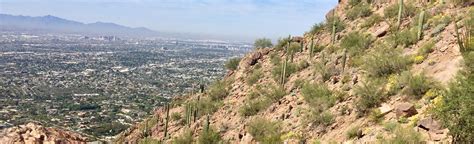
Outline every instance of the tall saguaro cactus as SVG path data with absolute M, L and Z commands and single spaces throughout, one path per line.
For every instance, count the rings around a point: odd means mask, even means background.
M 164 131 L 164 140 L 166 140 L 168 134 L 168 130 L 169 116 L 169 111 L 170 107 L 168 102 L 166 105 L 166 109 L 165 107 L 166 111 L 166 119 Z
M 347 48 L 344 48 L 343 52 L 342 63 L 342 72 L 346 71 L 345 70 L 345 68 L 347 57 Z
M 310 47 L 310 51 L 309 56 L 310 54 L 310 60 L 313 56 L 314 52 L 314 36 L 312 36 L 311 39 Z
M 332 30 L 331 41 L 334 46 L 336 39 L 336 24 L 335 9 L 332 14 L 333 15 L 332 18 Z
M 418 31 L 417 35 L 418 39 L 418 40 L 422 39 L 423 31 L 424 19 L 425 15 L 425 11 L 421 11 L 419 18 Z
M 207 133 L 209 131 L 210 123 L 210 119 L 209 121 L 210 117 L 209 119 L 209 114 L 207 114 L 205 126 L 204 128 Z
M 398 23 L 398 28 L 400 28 L 402 21 L 403 16 L 404 4 L 403 0 L 399 0 L 399 5 L 398 18 L 397 25 Z
M 288 41 L 285 52 L 285 59 L 282 70 L 281 79 L 281 85 L 284 85 L 285 84 L 286 72 L 288 61 L 288 55 L 289 47 L 291 43 L 291 34 L 288 38 Z
M 455 30 L 455 35 L 457 39 L 457 42 L 461 51 L 461 52 L 465 51 L 464 45 L 462 41 L 460 36 L 461 36 L 459 32 L 459 27 L 456 22 L 456 19 L 454 19 L 453 22 L 454 22 Z

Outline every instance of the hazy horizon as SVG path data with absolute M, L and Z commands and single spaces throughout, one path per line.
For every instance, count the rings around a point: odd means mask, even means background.
M 51 15 L 67 19 L 85 23 L 104 22 L 109 22 L 132 27 L 145 27 L 154 30 L 164 32 L 191 33 L 210 35 L 235 37 L 241 39 L 252 39 L 260 37 L 265 37 L 274 39 L 285 36 L 289 34 L 296 35 L 301 35 L 306 31 L 315 23 L 322 21 L 327 11 L 338 3 L 337 2 L 328 0 L 315 2 L 307 0 L 298 1 L 276 0 L 154 0 L 122 0 L 118 1 L 110 0 L 96 0 L 92 1 L 80 0 L 65 1 L 57 0 L 0 0 L 0 13 L 16 15 L 33 16 L 40 16 Z

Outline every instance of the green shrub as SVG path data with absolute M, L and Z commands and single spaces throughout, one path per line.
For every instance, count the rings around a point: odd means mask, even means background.
M 273 45 L 270 39 L 265 38 L 261 38 L 256 40 L 255 39 L 254 46 L 256 48 L 263 48 L 272 47 Z
M 396 18 L 398 15 L 399 8 L 399 4 L 397 3 L 395 4 L 393 4 L 384 9 L 384 17 L 389 19 Z M 405 2 L 404 5 L 404 9 L 402 15 L 402 17 L 406 18 L 407 17 L 411 17 L 415 16 L 417 12 L 417 8 L 414 6 L 412 2 Z
M 448 128 L 450 133 L 453 137 L 453 143 L 468 143 L 474 141 L 474 113 L 474 96 L 474 74 L 470 71 L 461 73 L 456 79 L 456 80 L 448 85 L 448 89 L 444 92 L 440 103 L 436 105 L 435 114 L 440 119 L 444 126 Z
M 287 45 L 290 40 L 289 38 L 280 38 L 278 41 L 277 46 L 276 44 L 275 48 L 277 51 L 283 50 L 286 45 Z
M 207 131 L 203 129 L 199 136 L 197 140 L 198 144 L 216 144 L 220 143 L 222 138 L 221 137 L 219 133 L 215 130 L 213 128 L 209 128 Z
M 315 35 L 319 33 L 323 30 L 324 30 L 325 23 L 317 23 L 315 24 L 314 24 L 309 32 L 311 35 Z
M 249 102 L 243 105 L 239 110 L 240 115 L 245 116 L 250 116 L 254 115 L 263 110 L 267 108 L 273 103 L 279 100 L 284 96 L 286 95 L 286 92 L 281 87 L 277 86 L 269 86 L 268 88 L 264 89 L 260 88 L 254 89 L 254 91 L 246 98 Z
M 299 62 L 296 68 L 296 71 L 300 71 L 307 68 L 308 66 L 309 68 L 309 63 L 305 60 L 303 60 Z
M 374 26 L 374 25 L 379 23 L 384 19 L 378 14 L 374 14 L 372 15 L 364 21 L 361 27 L 364 28 L 366 28 Z
M 385 98 L 384 92 L 382 88 L 383 84 L 384 83 L 380 80 L 375 79 L 364 82 L 362 82 L 362 85 L 359 85 L 355 87 L 354 91 L 358 98 L 356 102 L 357 109 L 360 115 L 361 114 L 366 114 L 370 109 L 378 106 Z
M 325 49 L 325 47 L 321 45 L 315 44 L 314 43 L 313 52 L 314 53 L 318 53 Z
M 137 143 L 140 144 L 160 144 L 163 143 L 159 140 L 154 139 L 152 138 L 146 137 L 142 139 Z
M 320 74 L 322 78 L 322 82 L 324 82 L 330 79 L 335 73 L 335 68 L 330 66 L 326 66 L 323 62 L 318 62 L 314 65 L 315 71 L 315 73 Z
M 357 31 L 353 32 L 352 32 L 342 38 L 340 46 L 343 48 L 346 48 L 348 51 L 349 55 L 353 56 L 358 55 L 362 53 L 370 46 L 371 42 L 371 40 L 370 35 L 363 34 Z
M 284 63 L 282 62 L 278 64 L 273 67 L 272 71 L 272 75 L 275 81 L 278 82 L 280 81 L 283 69 L 283 67 Z M 296 72 L 297 68 L 297 65 L 294 64 L 290 62 L 287 63 L 287 64 L 285 76 L 284 78 L 286 79 L 287 78 L 292 74 Z
M 404 29 L 400 31 L 393 34 L 388 37 L 388 40 L 392 46 L 393 47 L 401 46 L 404 47 L 408 47 L 418 42 L 417 33 L 416 29 Z
M 218 109 L 222 104 L 222 102 L 220 101 L 214 101 L 210 99 L 212 98 L 206 97 L 205 98 L 201 98 L 199 102 L 197 102 L 197 106 L 199 110 L 198 116 L 202 116 L 206 114 L 210 114 L 216 112 Z
M 309 109 L 307 109 L 303 111 L 302 112 L 302 124 L 305 125 L 311 124 L 314 126 L 320 126 L 320 125 L 325 127 L 331 125 L 333 122 L 334 124 L 334 117 L 331 113 L 325 112 L 324 112 L 321 110 L 317 110 L 313 108 Z
M 351 6 L 355 6 L 361 3 L 363 1 L 361 0 L 349 0 L 349 3 L 347 3 Z
M 171 118 L 173 121 L 177 121 L 181 120 L 182 117 L 180 113 L 176 112 L 172 112 L 174 113 L 171 113 Z
M 208 91 L 208 95 L 211 99 L 211 100 L 215 101 L 225 99 L 223 98 L 227 97 L 228 93 L 229 82 L 222 80 L 218 80 L 209 86 Z
M 390 75 L 391 74 L 398 73 L 407 69 L 408 69 L 408 65 L 410 61 L 406 57 L 401 55 L 401 52 L 394 49 L 390 49 L 385 46 L 382 44 L 378 44 L 378 46 L 371 52 L 364 57 L 364 62 L 366 63 L 362 65 L 362 69 L 366 71 L 367 72 L 369 76 L 377 77 L 381 77 Z
M 172 142 L 174 144 L 189 144 L 193 143 L 193 136 L 192 136 L 193 134 L 191 130 L 184 130 L 184 131 L 180 136 L 173 139 Z
M 271 55 L 270 53 L 270 62 L 275 66 L 280 64 L 281 62 L 282 61 L 280 56 L 276 53 L 272 53 Z
M 386 131 L 393 132 L 397 129 L 395 128 L 397 128 L 401 125 L 399 123 L 392 121 L 390 121 L 384 124 L 384 128 Z
M 433 37 L 437 35 L 443 31 L 446 27 L 447 26 L 449 25 L 445 23 L 441 23 L 443 24 L 439 24 L 434 27 L 431 33 L 432 38 Z
M 369 115 L 369 120 L 376 123 L 381 123 L 379 122 L 383 121 L 383 116 L 385 115 L 382 115 L 380 110 L 376 108 L 374 109 L 372 109 Z
M 434 83 L 430 78 L 426 77 L 423 73 L 418 75 L 413 75 L 409 72 L 403 72 L 401 78 L 402 78 L 401 82 L 402 82 L 404 86 L 405 84 L 404 93 L 416 99 L 420 99 L 426 92 L 432 88 L 435 88 Z
M 355 126 L 351 128 L 346 132 L 346 136 L 350 139 L 362 137 L 362 131 L 361 131 L 359 126 Z
M 340 32 L 344 30 L 346 26 L 340 18 L 338 17 L 330 16 L 332 17 L 328 17 L 328 19 L 326 21 L 325 30 L 326 30 L 331 33 L 333 29 L 334 21 L 335 23 L 336 29 L 336 33 Z
M 230 59 L 226 62 L 224 66 L 225 66 L 226 69 L 231 70 L 232 70 L 232 71 L 237 69 L 239 64 L 241 60 L 241 58 L 233 58 L 231 59 Z
M 313 108 L 318 111 L 322 111 L 334 105 L 335 101 L 335 97 L 333 96 L 333 92 L 330 90 L 328 88 L 325 84 L 321 83 L 322 84 L 313 84 L 307 83 L 305 84 L 304 84 L 301 90 L 301 94 L 306 102 Z
M 370 16 L 372 13 L 370 6 L 370 5 L 363 3 L 361 3 L 355 6 L 351 9 L 347 11 L 346 12 L 346 16 L 349 20 L 353 20 L 358 18 Z
M 249 76 L 247 78 L 246 76 L 246 81 L 247 85 L 251 86 L 255 84 L 263 75 L 263 72 L 259 69 L 255 69 L 251 71 Z
M 301 48 L 302 48 L 300 43 L 295 42 L 291 42 L 287 52 L 289 53 L 286 55 L 290 54 L 290 55 L 295 53 L 301 50 Z
M 421 143 L 423 142 L 422 137 L 420 133 L 415 131 L 414 129 L 410 127 L 404 128 L 400 126 L 398 126 L 395 130 L 394 135 L 393 137 L 385 140 L 381 140 L 381 143 L 399 144 L 414 143 Z
M 263 118 L 258 117 L 251 120 L 251 121 L 247 123 L 246 131 L 252 135 L 255 139 L 256 141 L 264 143 L 281 143 L 282 141 L 280 138 L 282 134 L 280 124 L 279 122 L 273 122 Z
M 426 57 L 428 54 L 434 51 L 433 48 L 435 44 L 435 42 L 431 40 L 427 42 L 422 45 L 420 49 L 419 47 L 418 53 L 417 51 L 418 55 L 420 55 Z

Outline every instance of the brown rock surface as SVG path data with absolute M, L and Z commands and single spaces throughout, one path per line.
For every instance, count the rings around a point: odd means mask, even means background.
M 409 117 L 414 115 L 418 113 L 413 104 L 407 103 L 401 103 L 395 106 L 395 110 L 397 117 Z
M 42 143 L 57 144 L 62 143 L 81 144 L 86 144 L 89 140 L 88 138 L 76 133 L 69 131 L 53 128 L 46 128 L 39 124 L 33 123 L 29 123 L 27 124 L 14 127 L 6 129 L 0 133 L 0 144 L 11 144 L 15 143 L 24 144 L 37 144 Z

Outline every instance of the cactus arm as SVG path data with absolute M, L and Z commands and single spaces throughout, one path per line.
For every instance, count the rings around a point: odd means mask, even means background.
M 170 107 L 169 108 L 169 103 L 167 103 L 166 106 L 166 119 L 164 131 L 164 140 L 166 140 L 167 139 L 168 131 L 169 115 L 169 111 Z

